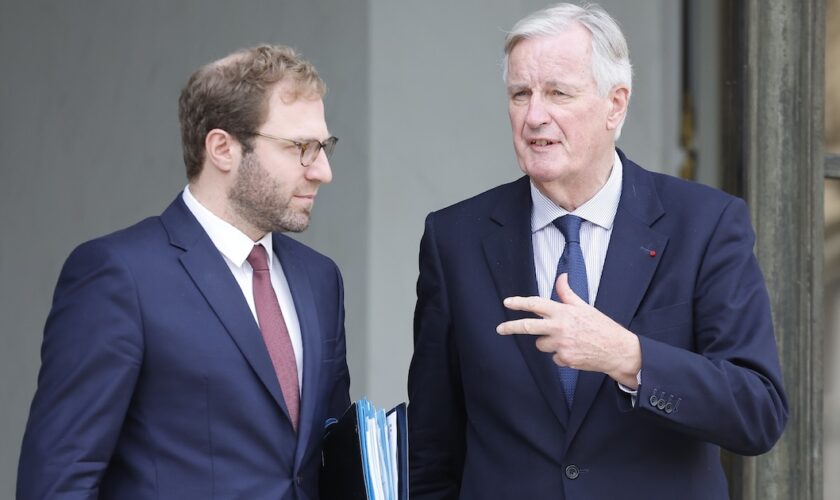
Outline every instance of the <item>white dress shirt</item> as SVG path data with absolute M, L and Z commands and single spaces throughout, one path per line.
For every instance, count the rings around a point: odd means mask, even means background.
M 602 188 L 589 200 L 575 210 L 572 214 L 583 219 L 580 231 L 580 243 L 586 266 L 590 306 L 595 303 L 606 254 L 620 197 L 623 170 L 621 162 L 616 152 L 610 176 Z M 531 185 L 531 194 L 533 205 L 531 221 L 534 260 L 539 293 L 541 297 L 550 298 L 556 277 L 557 265 L 565 246 L 565 239 L 560 231 L 552 222 L 557 218 L 570 213 L 557 205 L 538 190 L 532 180 Z
M 302 351 L 303 347 L 300 326 L 290 289 L 280 262 L 274 254 L 272 244 L 272 232 L 255 242 L 237 228 L 215 215 L 194 197 L 187 186 L 184 190 L 182 197 L 189 210 L 196 218 L 224 259 L 240 288 L 257 324 L 258 320 L 254 301 L 252 280 L 253 270 L 247 259 L 255 244 L 263 245 L 266 250 L 272 286 L 277 297 L 290 337 L 297 365 L 298 387 L 302 387 L 303 360 Z
M 623 166 L 617 153 L 615 153 L 613 166 L 607 181 L 601 189 L 590 199 L 571 213 L 581 218 L 580 243 L 585 262 L 589 294 L 588 301 L 590 305 L 594 305 L 597 295 L 606 255 L 620 198 L 623 173 Z M 552 223 L 555 219 L 570 213 L 557 205 L 538 190 L 532 180 L 531 185 L 531 194 L 533 205 L 531 221 L 534 260 L 539 296 L 550 299 L 555 282 L 557 266 L 565 246 L 565 239 L 559 229 Z M 623 391 L 632 395 L 634 407 L 637 391 L 618 384 Z M 636 380 L 641 381 L 641 371 Z

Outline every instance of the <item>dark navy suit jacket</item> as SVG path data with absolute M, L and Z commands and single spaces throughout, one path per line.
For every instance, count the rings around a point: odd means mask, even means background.
M 22 447 L 17 494 L 19 499 L 59 498 L 64 499 L 316 499 L 322 430 L 325 418 L 340 416 L 349 404 L 349 377 L 345 357 L 343 290 L 339 271 L 331 260 L 281 234 L 273 235 L 274 249 L 289 283 L 300 324 L 303 343 L 303 372 L 299 434 L 293 430 L 271 361 L 255 319 L 225 261 L 179 196 L 160 217 L 149 218 L 132 227 L 81 245 L 70 255 L 61 273 L 44 333 L 41 371 Z
M 726 499 L 728 490 L 720 462 L 719 446 L 747 456 L 767 452 L 780 437 L 788 416 L 765 282 L 753 253 L 754 235 L 744 201 L 710 188 L 644 170 L 620 154 L 624 167 L 622 190 L 595 307 L 641 338 L 642 376 L 636 407 L 616 383 L 601 373 L 581 372 L 571 410 L 566 405 L 555 367 L 548 354 L 537 351 L 533 336 L 499 336 L 495 326 L 526 314 L 507 310 L 502 306 L 503 297 L 538 295 L 531 238 L 531 200 L 527 176 L 428 216 L 421 246 L 415 322 L 415 348 L 409 378 L 412 499 L 678 499 Z

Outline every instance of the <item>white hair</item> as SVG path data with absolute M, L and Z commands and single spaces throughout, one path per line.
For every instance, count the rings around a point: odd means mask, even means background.
M 626 40 L 617 22 L 600 5 L 589 3 L 580 6 L 568 3 L 559 3 L 528 15 L 516 23 L 505 39 L 503 69 L 503 79 L 507 81 L 509 56 L 514 47 L 522 40 L 543 37 L 555 36 L 563 33 L 571 23 L 578 23 L 591 33 L 592 53 L 591 63 L 593 77 L 599 92 L 604 97 L 617 85 L 625 85 L 630 93 L 632 89 L 632 68 L 629 57 L 629 52 Z M 623 120 L 616 129 L 615 138 L 619 138 L 623 124 Z

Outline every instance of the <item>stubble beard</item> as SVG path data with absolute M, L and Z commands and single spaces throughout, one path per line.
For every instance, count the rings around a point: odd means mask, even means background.
M 310 211 L 309 207 L 297 209 L 291 206 L 292 194 L 290 190 L 286 190 L 276 179 L 272 179 L 269 174 L 260 163 L 252 151 L 244 155 L 235 181 L 228 191 L 227 196 L 233 210 L 245 223 L 262 232 L 302 232 L 308 227 L 310 220 Z

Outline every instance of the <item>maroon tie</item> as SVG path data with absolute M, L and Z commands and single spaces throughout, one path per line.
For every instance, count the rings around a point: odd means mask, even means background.
M 261 332 L 277 376 L 294 429 L 298 428 L 300 399 L 296 361 L 290 337 L 275 292 L 271 283 L 266 251 L 262 245 L 255 245 L 247 259 L 253 270 L 253 292 L 256 311 Z

